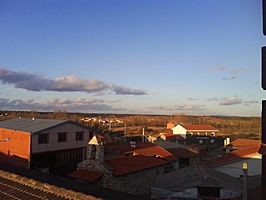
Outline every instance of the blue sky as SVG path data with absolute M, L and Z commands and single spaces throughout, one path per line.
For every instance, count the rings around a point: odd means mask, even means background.
M 200 115 L 226 115 L 259 116 L 261 107 L 260 102 L 265 97 L 260 85 L 260 49 L 266 42 L 262 33 L 261 0 L 253 0 L 120 0 L 23 0 L 0 0 L 0 109 L 6 109 L 52 111 L 57 110 L 84 112 L 163 114 L 175 114 L 182 113 Z

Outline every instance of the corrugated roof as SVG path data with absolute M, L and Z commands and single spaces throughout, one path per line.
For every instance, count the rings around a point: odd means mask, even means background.
M 34 133 L 50 128 L 67 122 L 70 120 L 62 120 L 44 119 L 37 119 L 21 118 L 17 118 L 15 119 L 14 119 L 3 121 L 0 122 L 0 128 L 3 128 L 13 130 L 23 131 L 27 132 Z
M 107 160 L 104 162 L 111 167 L 115 176 L 119 176 L 137 172 L 137 171 L 141 171 L 147 169 L 153 168 L 168 164 L 168 162 L 163 160 L 151 157 L 149 157 L 141 155 L 138 155 L 134 156 L 125 156 Z
M 242 186 L 241 182 L 236 180 L 235 178 L 215 170 L 210 168 L 206 168 L 199 165 L 197 166 L 190 166 L 182 169 L 176 170 L 160 176 L 155 180 L 153 187 L 155 187 L 174 192 L 182 191 L 188 188 L 204 186 L 205 187 L 219 187 L 234 190 L 232 191 L 241 192 L 242 190 Z

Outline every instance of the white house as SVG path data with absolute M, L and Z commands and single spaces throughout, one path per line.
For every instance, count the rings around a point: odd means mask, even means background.
M 215 136 L 218 131 L 217 129 L 209 125 L 203 125 L 185 124 L 179 124 L 177 125 L 171 129 L 173 132 L 173 134 L 178 134 L 186 138 L 187 135 L 196 135 Z
M 261 163 L 262 155 L 258 153 L 260 146 L 261 145 L 257 145 L 249 147 L 242 149 L 233 151 L 229 153 L 224 154 L 224 155 L 206 163 L 206 166 L 213 168 L 218 171 L 229 175 L 238 178 L 242 176 L 243 172 L 242 167 L 243 163 L 247 163 L 248 165 L 248 175 L 250 176 L 254 176 L 261 175 Z

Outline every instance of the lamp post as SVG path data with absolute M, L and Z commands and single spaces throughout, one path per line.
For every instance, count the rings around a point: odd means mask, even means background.
M 248 200 L 248 163 L 242 163 L 243 178 L 242 191 L 243 195 L 242 193 L 242 200 Z M 230 169 L 234 169 L 241 170 L 241 168 L 237 167 L 220 167 L 223 168 Z
M 248 188 L 248 163 L 243 163 L 242 167 L 243 171 L 243 200 L 247 200 L 248 198 L 247 192 Z

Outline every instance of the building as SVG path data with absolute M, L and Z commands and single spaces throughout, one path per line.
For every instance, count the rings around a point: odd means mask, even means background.
M 261 144 L 262 143 L 258 140 L 245 139 L 239 138 L 234 140 L 225 147 L 231 151 L 235 150 L 244 149 L 249 147 L 256 146 Z
M 249 167 L 248 168 L 248 175 L 251 176 L 256 176 L 261 175 L 261 162 L 262 156 L 259 152 L 260 146 L 259 144 L 251 146 L 250 146 L 237 150 L 225 154 L 213 160 L 211 160 L 205 163 L 205 166 L 207 166 L 215 169 L 216 170 L 229 175 L 237 178 L 242 176 L 243 172 L 242 171 L 242 165 L 243 163 L 247 163 Z
M 177 134 L 182 135 L 185 139 L 187 135 L 191 135 L 206 136 L 216 136 L 216 135 L 218 131 L 217 129 L 209 125 L 203 125 L 185 124 L 179 124 L 175 126 L 171 129 L 173 132 L 173 134 Z
M 22 200 L 28 199 L 29 200 L 38 200 L 42 199 L 51 200 L 109 200 L 117 199 L 136 200 L 141 200 L 140 196 L 131 195 L 108 189 L 103 188 L 96 185 L 95 184 L 85 183 L 61 176 L 55 176 L 48 174 L 40 173 L 40 172 L 23 168 L 0 163 L 0 199 L 11 200 L 11 199 Z
M 65 120 L 35 119 L 18 118 L 0 122 L 0 151 L 1 161 L 27 168 L 39 170 L 48 173 L 54 173 L 63 172 L 69 169 L 75 168 L 77 164 L 85 158 L 86 148 L 89 138 L 89 132 L 87 128 L 71 121 Z
M 110 158 L 111 157 L 116 157 L 120 155 L 142 155 L 154 157 L 158 157 L 164 159 L 164 160 L 173 161 L 176 159 L 170 152 L 159 146 L 155 144 L 148 142 L 136 142 L 132 141 L 128 143 L 115 144 L 111 144 L 105 145 L 105 156 Z
M 184 148 L 185 147 L 181 148 L 174 148 L 166 149 L 175 156 L 178 160 L 179 169 L 190 165 L 200 164 L 201 162 L 201 155 L 195 150 L 188 147 Z
M 213 199 L 228 200 L 235 199 L 241 197 L 242 191 L 242 183 L 235 178 L 210 168 L 205 168 L 199 165 L 196 166 L 192 166 L 173 171 L 169 173 L 162 175 L 156 179 L 151 188 L 151 199 L 165 200 L 186 199 Z
M 105 158 L 105 146 L 101 138 L 94 136 L 89 142 L 86 159 L 78 164 L 78 169 L 70 174 L 71 177 L 79 180 L 97 184 L 103 187 L 134 195 L 138 195 L 146 198 L 150 198 L 150 187 L 154 179 L 159 175 L 167 172 L 173 168 L 171 164 L 173 157 L 173 155 L 167 151 L 151 143 L 138 145 L 133 147 L 133 144 L 127 144 L 120 146 L 116 146 L 116 148 L 111 148 L 113 155 L 108 157 L 108 159 Z

